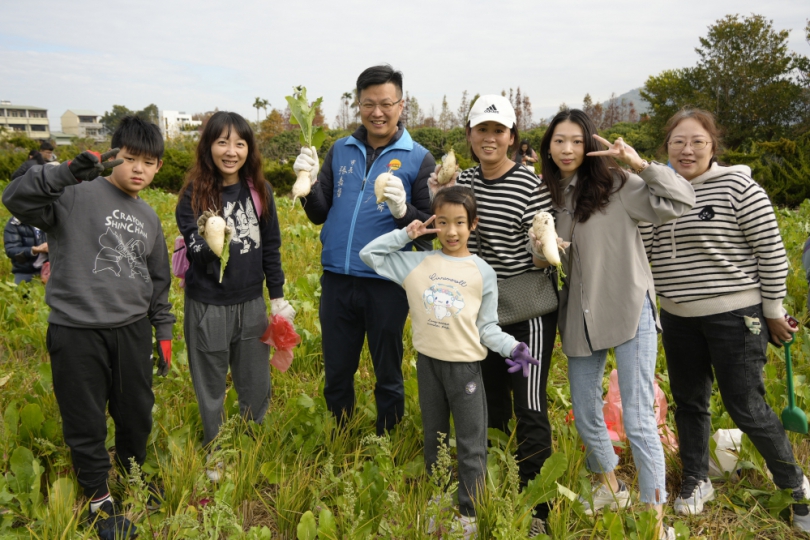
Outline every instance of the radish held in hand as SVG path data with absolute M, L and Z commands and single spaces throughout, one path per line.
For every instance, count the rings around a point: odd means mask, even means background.
M 541 245 L 543 254 L 548 262 L 559 267 L 561 263 L 557 243 L 557 234 L 555 229 L 553 216 L 547 212 L 538 212 L 533 219 L 532 228 L 537 240 Z
M 395 176 L 389 172 L 384 172 L 379 175 L 376 179 L 374 189 L 376 197 L 376 202 L 379 204 L 385 201 L 385 197 L 384 191 L 386 187 L 389 180 Z
M 233 235 L 233 229 L 227 225 L 224 219 L 212 211 L 208 210 L 203 213 L 198 220 L 198 232 L 203 238 L 214 253 L 220 258 L 221 268 L 219 282 L 221 283 L 229 257 L 230 251 L 229 247 L 231 239 Z
M 559 248 L 557 240 L 558 236 L 555 228 L 553 216 L 547 212 L 539 212 L 533 217 L 532 231 L 541 246 L 543 255 L 549 263 L 557 267 L 558 271 L 558 287 L 562 289 L 562 278 L 566 276 L 563 271 L 559 253 Z
M 454 151 L 451 149 L 447 154 L 442 157 L 442 164 L 437 176 L 437 181 L 439 185 L 445 185 L 450 181 L 459 169 L 456 159 Z
M 319 148 L 323 143 L 326 136 L 322 126 L 313 126 L 316 113 L 322 101 L 322 97 L 310 103 L 307 98 L 305 86 L 296 86 L 292 96 L 284 96 L 290 107 L 290 123 L 300 126 L 299 138 L 302 145 L 308 147 Z M 310 193 L 312 182 L 310 172 L 302 170 L 297 173 L 297 179 L 292 189 L 293 198 L 305 196 Z

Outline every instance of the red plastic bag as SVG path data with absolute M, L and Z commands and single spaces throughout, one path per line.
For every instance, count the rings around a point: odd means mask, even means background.
M 293 360 L 293 354 L 292 349 L 301 342 L 301 338 L 296 332 L 292 324 L 285 318 L 279 315 L 274 315 L 260 340 L 264 343 L 275 348 L 274 354 L 270 361 L 271 364 L 284 373 L 289 368 Z
M 615 443 L 625 443 L 627 438 L 623 423 L 623 410 L 618 379 L 618 372 L 614 368 L 610 375 L 609 388 L 604 400 L 603 414 L 607 429 L 616 453 L 621 455 L 623 448 Z M 673 449 L 677 448 L 677 440 L 675 436 L 666 424 L 666 419 L 668 407 L 666 397 L 656 381 L 654 382 L 655 402 L 654 406 L 656 421 L 659 428 L 659 435 L 663 444 Z M 568 413 L 573 419 L 573 411 Z M 570 421 L 566 416 L 566 422 Z
M 619 441 L 625 442 L 627 438 L 623 424 L 623 413 L 618 378 L 618 373 L 615 369 L 611 372 L 609 387 L 603 408 L 603 413 L 610 437 L 614 442 Z M 656 381 L 654 381 L 654 406 L 656 422 L 659 428 L 659 436 L 664 445 L 677 448 L 677 439 L 666 424 L 668 406 L 666 397 Z

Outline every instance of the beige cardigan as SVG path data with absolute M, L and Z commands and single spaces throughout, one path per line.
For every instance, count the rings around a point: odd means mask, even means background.
M 587 222 L 573 225 L 573 193 L 578 179 L 576 174 L 560 182 L 564 192 L 564 208 L 555 208 L 557 235 L 572 244 L 561 258 L 567 278 L 560 297 L 559 324 L 564 354 L 575 357 L 589 356 L 594 351 L 615 347 L 630 340 L 636 335 L 645 295 L 655 302 L 654 282 L 638 227 L 640 221 L 661 224 L 685 214 L 695 204 L 695 194 L 691 184 L 665 165 L 651 163 L 639 176 L 631 173 L 622 189 L 612 195 L 607 206 L 591 215 Z

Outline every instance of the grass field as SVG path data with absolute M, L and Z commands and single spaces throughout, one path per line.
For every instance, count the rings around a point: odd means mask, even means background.
M 297 310 L 296 326 L 302 337 L 292 368 L 284 374 L 273 369 L 273 401 L 262 426 L 247 426 L 240 420 L 234 392 L 230 389 L 225 404 L 229 419 L 220 433 L 218 456 L 225 464 L 225 480 L 214 486 L 206 477 L 199 416 L 188 370 L 182 332 L 183 294 L 175 279 L 170 296 L 178 319 L 174 332 L 174 365 L 167 378 L 155 377 L 154 425 L 144 472 L 159 477 L 165 488 L 165 502 L 160 512 L 146 513 L 144 485 L 117 476 L 112 489 L 145 538 L 177 539 L 364 538 L 436 538 L 426 534 L 426 522 L 432 515 L 443 528 L 451 523 L 452 513 L 426 504 L 452 476 L 451 465 L 428 476 L 423 465 L 414 351 L 407 326 L 404 368 L 406 391 L 406 415 L 390 438 L 374 438 L 373 371 L 366 351 L 356 376 L 357 408 L 350 430 L 337 432 L 322 397 L 323 371 L 318 317 L 320 261 L 319 229 L 308 222 L 299 206 L 281 198 L 277 203 L 283 232 L 283 265 L 287 279 L 285 294 Z M 86 506 L 72 474 L 53 391 L 45 343 L 48 311 L 41 282 L 14 287 L 8 258 L 0 257 L 0 474 L 0 538 L 94 539 L 94 533 L 80 524 Z M 571 407 L 565 360 L 558 343 L 553 356 L 549 386 L 549 403 L 556 451 L 541 475 L 524 493 L 518 492 L 514 441 L 499 432 L 491 432 L 487 485 L 478 508 L 480 538 L 526 538 L 532 504 L 543 499 L 554 500 L 548 531 L 552 538 L 650 538 L 654 519 L 639 503 L 622 513 L 585 517 L 575 498 L 589 486 L 581 445 L 573 425 L 564 420 Z M 718 497 L 701 516 L 687 520 L 668 511 L 667 520 L 676 526 L 680 538 L 795 538 L 787 522 L 789 495 L 776 490 L 765 474 L 763 460 L 745 439 L 738 478 L 715 480 Z M 810 232 L 810 201 L 799 209 L 777 211 L 790 260 L 787 306 L 805 325 L 808 321 L 806 306 L 807 288 L 800 262 L 802 244 Z M 804 326 L 792 347 L 799 406 L 810 411 L 810 336 Z M 779 412 L 786 405 L 783 350 L 771 347 L 764 375 L 769 403 Z M 161 216 L 168 246 L 177 234 L 173 213 L 176 196 L 148 189 L 143 196 Z M 713 429 L 734 427 L 717 394 L 711 406 Z M 681 476 L 677 453 L 668 453 L 668 491 L 677 493 Z M 810 456 L 810 437 L 790 434 L 795 452 L 806 469 Z M 627 449 L 621 455 L 620 476 L 633 485 L 636 473 Z M 662 350 L 659 346 L 659 386 L 668 394 L 669 386 Z M 456 449 L 450 433 L 444 463 L 448 464 Z M 109 421 L 108 447 L 112 446 L 113 424 Z M 0 216 L 5 224 L 9 213 L 0 205 Z M 670 408 L 668 425 L 675 429 Z

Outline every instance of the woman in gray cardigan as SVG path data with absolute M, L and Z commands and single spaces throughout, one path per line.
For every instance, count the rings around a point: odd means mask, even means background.
M 608 349 L 614 348 L 624 411 L 625 428 L 639 475 L 640 500 L 651 505 L 658 513 L 661 538 L 675 538 L 674 529 L 662 526 L 663 505 L 666 501 L 664 454 L 654 414 L 654 381 L 657 350 L 657 324 L 655 312 L 653 280 L 638 227 L 639 221 L 663 223 L 684 214 L 694 203 L 694 192 L 690 185 L 665 165 L 644 162 L 621 138 L 612 144 L 596 135 L 596 126 L 583 111 L 567 109 L 556 116 L 547 130 L 540 147 L 544 178 L 551 192 L 555 211 L 557 235 L 571 244 L 561 258 L 566 276 L 560 299 L 559 322 L 563 351 L 568 357 L 570 387 L 577 429 L 586 447 L 588 469 L 599 475 L 600 484 L 589 501 L 582 500 L 588 515 L 605 506 L 627 506 L 631 500 L 628 488 L 616 478 L 614 470 L 618 463 L 602 414 L 602 383 Z M 619 167 L 615 158 L 630 166 L 633 175 Z M 530 246 L 536 257 L 541 247 L 536 243 Z M 599 141 L 610 148 L 602 151 Z

